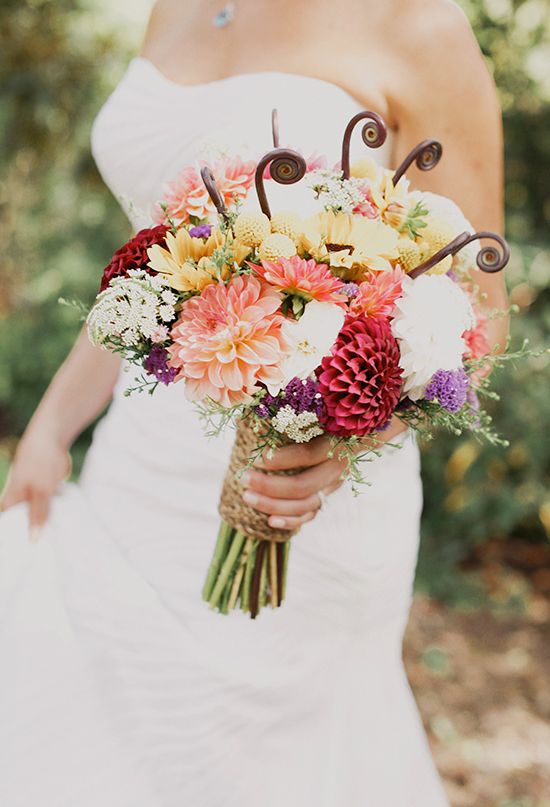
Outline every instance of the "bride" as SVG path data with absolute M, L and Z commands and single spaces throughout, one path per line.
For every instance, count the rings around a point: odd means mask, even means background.
M 342 462 L 328 457 L 324 438 L 279 450 L 267 464 L 270 469 L 306 468 L 296 476 L 267 476 L 258 468 L 247 473 L 242 496 L 280 528 L 304 527 L 293 541 L 285 606 L 252 622 L 239 612 L 223 618 L 201 603 L 200 592 L 216 534 L 218 497 L 231 439 L 208 442 L 179 384 L 147 396 L 123 396 L 128 380 L 117 356 L 93 347 L 84 333 L 53 381 L 21 441 L 1 502 L 0 535 L 0 804 L 4 807 L 253 807 L 444 807 L 447 802 L 432 762 L 401 663 L 401 641 L 410 603 L 421 505 L 418 454 L 413 438 L 397 422 L 384 434 L 403 448 L 387 447 L 367 470 L 372 485 L 356 500 L 341 480 Z M 411 168 L 407 175 L 416 186 L 452 197 L 478 230 L 502 230 L 500 117 L 495 91 L 466 20 L 451 0 L 314 0 L 220 0 L 160 0 L 155 4 L 141 51 L 98 116 L 93 133 L 94 154 L 108 186 L 146 212 L 162 194 L 162 185 L 212 145 L 258 156 L 271 148 L 270 113 L 278 108 L 282 144 L 337 161 L 344 126 L 360 108 L 381 113 L 392 132 L 380 160 L 395 167 L 420 140 L 434 136 L 444 143 L 444 158 L 428 175 Z M 78 486 L 67 484 L 70 442 L 113 398 L 109 412 L 99 424 Z M 500 276 L 479 275 L 488 310 L 506 308 Z M 505 325 L 496 319 L 491 339 L 503 345 Z

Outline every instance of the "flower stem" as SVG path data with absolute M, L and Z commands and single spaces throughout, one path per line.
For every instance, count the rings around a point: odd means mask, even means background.
M 218 536 L 211 563 L 206 578 L 202 594 L 204 600 L 209 602 L 218 573 L 227 553 L 227 549 L 233 536 L 235 530 L 222 520 L 220 526 Z
M 250 596 L 250 613 L 252 619 L 256 618 L 259 611 L 261 574 L 263 566 L 263 559 L 266 547 L 266 541 L 260 540 L 258 543 L 258 548 L 255 561 Z
M 278 575 L 277 552 L 277 545 L 275 541 L 271 541 L 269 548 L 269 574 L 270 596 L 270 603 L 272 608 L 278 607 Z
M 237 569 L 231 590 L 227 606 L 228 610 L 234 609 L 236 604 L 237 599 L 243 578 L 245 570 L 247 559 L 251 549 L 254 539 L 250 538 L 246 538 L 246 542 L 239 561 L 239 568 Z
M 281 579 L 281 601 L 285 598 L 286 590 L 286 586 L 288 563 L 289 554 L 290 546 L 290 541 L 286 541 L 283 545 L 283 565 Z
M 244 612 L 248 612 L 250 609 L 251 595 L 251 590 L 256 557 L 258 549 L 259 541 L 254 539 L 248 556 L 246 561 L 241 598 L 241 608 Z
M 278 542 L 276 547 L 277 551 L 276 553 L 277 571 L 277 606 L 280 606 L 282 601 L 283 587 L 284 556 L 284 547 L 282 543 Z
M 268 590 L 269 578 L 268 574 L 269 558 L 269 551 L 267 545 L 263 557 L 262 561 L 259 591 L 259 609 L 266 606 L 268 602 Z M 265 545 L 271 542 L 265 541 Z
M 235 533 L 232 538 L 230 547 L 222 567 L 221 567 L 211 594 L 208 600 L 211 609 L 215 609 L 224 591 L 226 585 L 234 569 L 245 540 L 245 536 L 240 532 L 231 530 Z

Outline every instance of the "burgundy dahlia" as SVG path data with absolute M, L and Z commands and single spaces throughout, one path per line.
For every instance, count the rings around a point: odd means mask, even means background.
M 105 290 L 111 279 L 118 276 L 127 275 L 128 271 L 142 268 L 148 263 L 147 249 L 154 244 L 159 244 L 163 242 L 168 228 L 162 224 L 153 228 L 142 229 L 128 242 L 122 247 L 116 251 L 109 265 L 105 268 L 99 291 Z
M 320 418 L 322 424 L 330 434 L 341 437 L 368 435 L 386 426 L 399 400 L 402 381 L 402 371 L 399 366 L 400 352 L 396 341 L 391 332 L 389 322 L 384 318 L 359 316 L 348 317 L 332 349 L 332 355 L 324 358 L 317 372 L 320 391 L 327 411 Z

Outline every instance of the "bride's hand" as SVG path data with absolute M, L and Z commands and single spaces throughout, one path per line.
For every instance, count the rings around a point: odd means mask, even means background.
M 274 528 L 294 530 L 313 518 L 321 507 L 323 498 L 340 487 L 347 468 L 347 461 L 336 456 L 328 457 L 331 447 L 330 439 L 323 437 L 318 437 L 305 444 L 292 444 L 276 450 L 272 459 L 264 458 L 244 474 L 241 480 L 245 489 L 243 496 L 244 501 L 252 507 L 271 516 L 268 523 Z M 264 473 L 264 471 L 281 471 L 296 468 L 304 468 L 295 475 L 279 475 Z
M 29 505 L 29 536 L 31 541 L 37 541 L 49 511 L 50 498 L 57 492 L 60 485 L 69 475 L 71 468 L 70 453 L 46 433 L 24 435 L 20 443 L 10 471 L 6 485 L 0 499 L 0 511 L 6 510 L 21 502 L 27 501 Z

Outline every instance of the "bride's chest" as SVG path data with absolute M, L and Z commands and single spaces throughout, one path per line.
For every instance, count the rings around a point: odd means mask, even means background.
M 335 13 L 334 1 L 272 3 L 271 12 L 258 6 L 255 14 L 238 0 L 226 6 L 234 6 L 234 19 L 221 29 L 213 25 L 212 3 L 197 19 L 159 31 L 153 39 L 146 40 L 142 55 L 156 65 L 164 76 L 180 85 L 208 84 L 233 75 L 277 71 L 304 76 L 335 84 L 356 99 L 363 108 L 373 109 L 387 119 L 389 114 L 386 92 L 387 77 L 382 67 L 384 61 L 375 24 L 366 33 L 363 25 L 340 9 Z M 214 7 L 225 8 L 223 0 Z

